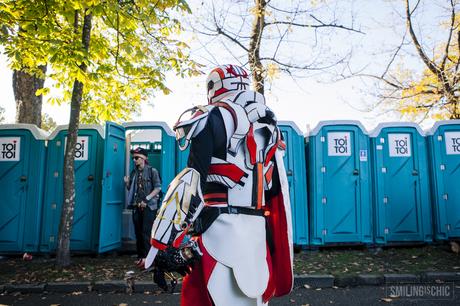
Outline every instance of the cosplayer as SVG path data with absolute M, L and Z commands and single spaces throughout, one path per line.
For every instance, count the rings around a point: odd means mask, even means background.
M 151 249 L 146 261 L 146 268 L 155 261 L 155 265 L 165 271 L 177 271 L 185 276 L 182 287 L 181 306 L 198 305 L 264 305 L 273 297 L 287 294 L 291 291 L 293 283 L 292 260 L 292 231 L 288 184 L 283 162 L 284 143 L 273 112 L 266 106 L 264 96 L 249 89 L 250 80 L 244 68 L 232 65 L 225 65 L 213 69 L 207 79 L 208 105 L 195 107 L 185 112 L 192 114 L 190 119 L 181 121 L 182 115 L 174 129 L 182 151 L 190 147 L 188 166 L 171 182 L 152 229 Z

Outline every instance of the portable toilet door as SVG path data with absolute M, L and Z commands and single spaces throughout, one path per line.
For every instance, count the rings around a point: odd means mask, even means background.
M 104 158 L 102 174 L 102 190 L 100 212 L 100 225 L 98 230 L 99 236 L 98 252 L 101 253 L 113 250 L 121 247 L 122 243 L 122 219 L 124 204 L 125 186 L 123 178 L 124 177 L 125 147 L 125 130 L 123 126 L 107 121 L 105 129 L 104 154 Z
M 77 141 L 75 157 L 75 203 L 70 246 L 71 251 L 93 252 L 97 250 L 98 242 L 99 216 L 101 196 L 101 182 L 103 155 L 103 141 L 104 133 L 102 127 L 95 125 L 80 125 Z M 54 252 L 57 246 L 58 232 L 64 195 L 63 194 L 63 179 L 64 155 L 67 138 L 67 126 L 59 126 L 50 136 L 48 143 L 47 165 L 42 234 L 40 250 L 44 252 Z
M 123 126 L 128 134 L 132 130 L 148 131 L 149 130 L 158 130 L 161 134 L 161 151 L 159 163 L 160 167 L 156 169 L 158 170 L 162 179 L 162 189 L 165 193 L 170 182 L 174 179 L 176 166 L 175 157 L 176 156 L 175 147 L 176 146 L 174 133 L 165 122 L 155 121 L 149 122 L 132 122 L 124 123 Z M 127 139 L 127 145 L 131 145 L 131 142 L 136 143 L 137 141 Z M 158 145 L 159 141 L 153 139 L 150 143 Z M 157 163 L 159 161 L 152 161 L 153 163 Z
M 311 163 L 309 167 L 310 199 L 310 245 L 341 244 L 372 243 L 372 222 L 370 188 L 370 169 L 368 157 L 369 147 L 369 140 L 364 128 L 358 121 L 322 121 L 311 132 L 309 138 L 309 158 L 307 162 Z
M 38 252 L 42 207 L 42 197 L 43 181 L 45 165 L 46 145 L 45 145 L 47 134 L 34 125 L 28 124 L 9 124 L 0 126 L 0 189 L 1 193 L 0 208 L 0 253 Z
M 133 167 L 133 163 L 129 151 L 134 148 L 139 146 L 147 149 L 153 154 L 149 154 L 149 163 L 158 170 L 162 180 L 162 190 L 165 194 L 169 184 L 174 178 L 176 174 L 176 148 L 175 134 L 165 122 L 157 121 L 150 121 L 146 122 L 129 122 L 122 124 L 125 129 L 126 141 L 126 161 L 121 164 L 125 165 L 124 173 L 128 176 Z M 123 214 L 123 219 L 122 238 L 125 240 L 135 240 L 134 233 L 134 229 L 132 219 L 132 211 L 126 208 L 128 199 L 127 198 L 128 192 L 125 192 L 125 204 Z
M 303 134 L 295 123 L 290 121 L 280 121 L 278 124 L 284 140 L 286 144 L 286 150 L 283 158 L 288 180 L 292 214 L 293 230 L 293 244 L 299 247 L 304 247 L 308 245 L 308 219 L 307 196 L 306 168 L 305 161 L 304 138 Z
M 370 135 L 372 147 L 374 183 L 375 240 L 376 244 L 385 244 L 393 242 L 432 242 L 432 234 L 429 177 L 426 141 L 422 130 L 416 123 L 383 123 L 378 125 Z
M 433 206 L 435 230 L 435 238 L 439 240 L 457 239 L 460 238 L 460 158 L 460 120 L 437 121 L 428 133 L 430 152 L 433 193 Z

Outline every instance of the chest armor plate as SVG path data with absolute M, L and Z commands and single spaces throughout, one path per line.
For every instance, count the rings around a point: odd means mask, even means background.
M 272 187 L 272 177 L 274 169 L 273 157 L 278 147 L 282 145 L 280 132 L 274 123 L 262 123 L 260 119 L 266 117 L 268 108 L 263 103 L 251 103 L 244 107 L 239 104 L 226 101 L 217 103 L 223 117 L 227 134 L 227 151 L 225 160 L 213 157 L 210 165 L 207 182 L 220 183 L 228 188 L 228 196 L 227 203 L 232 206 L 251 207 L 261 209 L 265 204 L 264 192 Z

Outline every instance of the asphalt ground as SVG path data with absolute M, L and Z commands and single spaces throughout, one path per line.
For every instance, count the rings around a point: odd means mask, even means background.
M 346 305 L 405 305 L 436 306 L 443 305 L 447 306 L 460 305 L 460 286 L 454 286 L 454 291 L 449 296 L 414 298 L 391 296 L 391 288 L 387 286 L 372 286 L 345 288 L 309 289 L 302 286 L 297 288 L 288 296 L 273 299 L 269 304 L 273 306 L 276 305 L 284 306 L 288 305 L 315 306 Z M 105 293 L 92 292 L 88 293 L 75 292 L 67 294 L 46 293 L 32 294 L 4 294 L 0 295 L 0 305 L 27 305 L 40 306 L 38 305 L 55 306 L 59 305 L 66 306 L 80 305 L 91 306 L 109 306 L 114 305 L 118 306 L 151 305 L 179 305 L 180 301 L 180 293 L 173 294 L 165 293 L 158 294 L 149 292 L 145 294 Z

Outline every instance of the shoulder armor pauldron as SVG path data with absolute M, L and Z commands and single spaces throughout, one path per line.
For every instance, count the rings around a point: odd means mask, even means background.
M 181 114 L 177 122 L 173 128 L 176 134 L 176 139 L 178 142 L 179 147 L 182 151 L 186 150 L 190 143 L 190 140 L 201 132 L 205 126 L 210 112 L 215 106 L 210 105 L 202 106 L 201 105 L 188 109 Z M 190 119 L 185 120 L 181 121 L 182 117 L 190 112 Z

